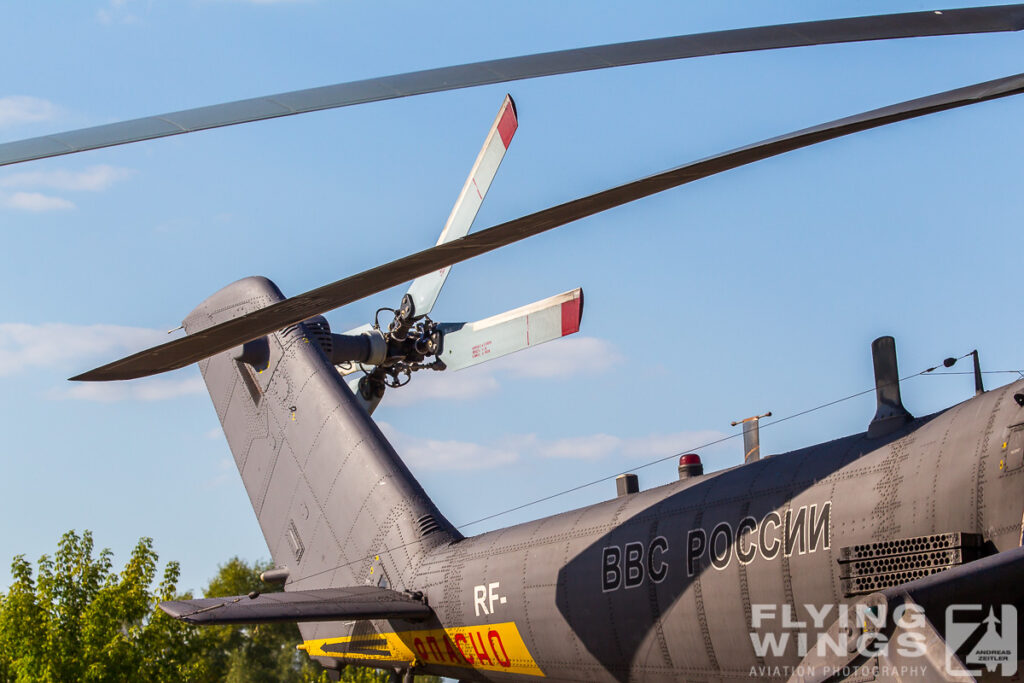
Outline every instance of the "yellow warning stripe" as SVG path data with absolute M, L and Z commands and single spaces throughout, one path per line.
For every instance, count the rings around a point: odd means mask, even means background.
M 498 624 L 361 635 L 304 641 L 299 647 L 311 656 L 359 660 L 376 660 L 403 663 L 407 665 L 442 665 L 538 676 L 544 676 L 525 645 L 514 621 Z

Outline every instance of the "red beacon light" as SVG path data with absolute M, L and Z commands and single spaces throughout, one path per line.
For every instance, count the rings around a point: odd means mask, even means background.
M 697 454 L 691 453 L 680 456 L 679 460 L 678 471 L 679 479 L 682 480 L 695 476 L 699 476 L 703 475 L 703 465 L 700 456 Z

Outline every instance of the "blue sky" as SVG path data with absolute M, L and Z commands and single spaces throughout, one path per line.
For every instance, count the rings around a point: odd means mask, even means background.
M 474 226 L 479 228 L 732 147 L 887 104 L 1018 72 L 1024 34 L 997 34 L 807 48 L 632 67 L 459 91 L 275 120 L 0 169 L 0 278 L 0 401 L 6 445 L 0 477 L 0 586 L 7 586 L 12 555 L 49 553 L 64 530 L 88 528 L 122 560 L 139 536 L 152 536 L 162 557 L 183 563 L 182 588 L 201 589 L 220 561 L 267 556 L 266 548 L 195 367 L 124 386 L 72 386 L 64 378 L 161 340 L 207 294 L 240 277 L 262 273 L 292 295 L 433 244 L 506 91 L 516 98 L 521 126 Z M 869 342 L 883 333 L 896 336 L 903 375 L 978 348 L 986 370 L 1022 368 L 1018 295 L 1024 100 L 1011 98 L 863 133 L 739 169 L 586 220 L 456 267 L 433 314 L 440 320 L 475 320 L 582 285 L 587 296 L 582 330 L 572 338 L 457 374 L 422 377 L 386 398 L 376 415 L 442 510 L 456 525 L 734 433 L 729 421 L 770 410 L 779 418 L 872 386 Z M 921 2 L 529 2 L 516 6 L 473 3 L 183 1 L 120 1 L 6 5 L 0 83 L 0 141 L 217 102 L 392 73 L 570 47 L 748 26 L 939 7 Z M 763 450 L 778 452 L 864 430 L 874 411 L 874 398 L 867 396 L 762 430 Z M 904 401 L 915 415 L 939 410 L 972 395 L 970 377 L 921 377 L 904 384 Z M 468 528 L 470 534 L 614 496 L 612 481 Z M 328 315 L 336 331 L 367 322 L 377 307 L 399 303 L 400 287 Z M 743 448 L 736 439 L 701 451 L 710 470 L 739 463 Z M 638 470 L 643 488 L 675 478 L 673 462 Z M 1015 375 L 989 375 L 990 387 Z

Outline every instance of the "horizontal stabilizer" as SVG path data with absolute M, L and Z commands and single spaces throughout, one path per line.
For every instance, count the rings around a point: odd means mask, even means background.
M 467 367 L 577 332 L 579 328 L 583 309 L 583 295 L 581 287 L 474 323 L 444 323 L 437 325 L 443 336 L 443 346 L 439 357 L 450 371 Z
M 385 619 L 424 620 L 434 613 L 426 604 L 403 593 L 372 586 L 359 586 L 348 588 L 334 588 L 261 594 L 254 597 L 245 596 L 169 601 L 160 603 L 160 608 L 174 618 L 193 624 L 252 624 L 276 622 L 298 622 L 344 620 Z

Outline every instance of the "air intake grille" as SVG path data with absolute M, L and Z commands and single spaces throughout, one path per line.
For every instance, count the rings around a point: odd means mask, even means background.
M 909 571 L 875 575 L 845 579 L 841 579 L 842 589 L 846 597 L 869 593 L 900 585 L 911 581 L 938 573 L 951 567 L 947 566 L 918 569 Z
M 842 590 L 847 597 L 869 593 L 898 585 L 934 574 L 976 559 L 980 556 L 982 537 L 978 534 L 952 532 L 843 547 L 840 551 L 839 559 Z
M 961 547 L 975 547 L 980 545 L 981 536 L 976 534 L 956 532 L 923 536 L 845 547 L 841 549 L 839 561 L 844 562 L 867 558 L 881 557 L 922 552 L 930 550 Z
M 961 564 L 965 561 L 963 555 L 963 549 L 958 548 L 931 552 L 879 558 L 848 563 L 841 566 L 841 576 L 845 578 L 883 573 L 888 573 L 935 567 L 943 567 Z

